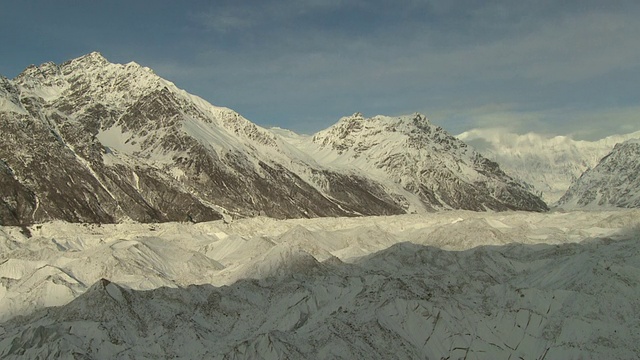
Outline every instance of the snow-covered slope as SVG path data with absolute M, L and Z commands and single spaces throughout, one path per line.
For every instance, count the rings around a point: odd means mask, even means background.
M 506 132 L 501 130 L 483 129 L 475 129 L 456 136 L 470 145 L 490 159 L 497 162 L 506 173 L 532 186 L 534 192 L 539 194 L 549 204 L 555 203 L 567 190 L 572 183 L 586 170 L 592 168 L 607 154 L 611 151 L 616 144 L 629 139 L 640 139 L 640 131 L 628 134 L 610 136 L 597 141 L 578 141 L 565 136 L 550 137 L 532 133 L 521 135 Z
M 275 217 L 301 217 L 401 213 L 402 209 L 377 189 L 376 185 L 364 181 L 348 183 L 341 188 L 354 199 L 347 203 L 327 196 L 289 169 L 292 160 L 274 134 L 253 124 L 232 110 L 214 106 L 199 98 L 189 94 L 136 63 L 112 64 L 96 52 L 60 65 L 51 63 L 29 67 L 13 81 L 3 80 L 3 110 L 0 114 L 0 131 L 7 136 L 0 149 L 3 168 L 0 178 L 8 190 L 1 207 L 3 224 L 22 224 L 54 219 L 107 223 L 131 219 L 144 222 L 175 220 L 205 221 L 227 216 L 247 216 L 263 214 Z M 366 204 L 359 203 L 358 199 L 370 199 Z
M 640 139 L 632 139 L 616 145 L 610 153 L 601 159 L 595 167 L 584 172 L 571 186 L 559 201 L 558 205 L 564 208 L 585 207 L 592 208 L 605 207 L 640 208 Z
M 481 358 L 591 358 L 630 359 L 638 357 L 640 266 L 640 210 L 623 210 L 606 212 L 538 213 L 483 213 L 456 211 L 433 214 L 380 217 L 280 220 L 256 218 L 231 222 L 95 225 L 85 225 L 56 222 L 29 227 L 31 239 L 18 227 L 0 227 L 0 310 L 5 321 L 0 324 L 0 358 L 181 358 L 296 359 Z M 63 306 L 37 310 L 50 304 Z
M 182 90 L 136 63 L 112 64 L 97 52 L 58 65 L 53 63 L 29 67 L 13 80 L 0 78 L 0 180 L 0 221 L 4 224 L 27 224 L 56 219 L 104 223 L 132 220 L 146 222 L 171 221 L 205 221 L 221 218 L 265 215 L 279 218 L 397 214 L 433 208 L 502 209 L 545 210 L 545 206 L 477 154 L 459 161 L 479 163 L 483 171 L 491 173 L 485 186 L 478 185 L 477 176 L 466 173 L 469 167 L 447 168 L 449 179 L 465 179 L 460 185 L 441 191 L 435 179 L 413 175 L 411 182 L 403 182 L 406 176 L 373 177 L 368 171 L 349 171 L 317 161 L 315 154 L 293 144 L 291 138 L 259 127 L 232 110 L 215 106 Z M 430 147 L 437 137 L 423 136 L 431 127 L 419 122 L 399 130 L 414 142 L 404 144 L 417 150 Z M 436 161 L 449 164 L 461 154 L 451 147 L 438 151 Z M 414 158 L 407 158 L 404 173 L 426 171 Z M 359 166 L 353 157 L 347 156 L 343 160 Z M 390 135 L 394 129 L 380 129 Z M 389 137 L 390 144 L 399 139 Z M 453 195 L 456 201 L 444 199 Z
M 338 123 L 305 139 L 288 136 L 289 141 L 313 156 L 317 162 L 332 169 L 348 171 L 373 177 L 399 198 L 406 199 L 406 208 L 410 211 L 445 209 L 492 210 L 521 209 L 544 211 L 547 207 L 541 200 L 527 191 L 523 186 L 501 171 L 497 164 L 488 160 L 439 127 L 431 124 L 427 118 L 420 114 L 396 117 L 378 116 L 366 119 L 360 112 L 351 116 L 342 118 Z

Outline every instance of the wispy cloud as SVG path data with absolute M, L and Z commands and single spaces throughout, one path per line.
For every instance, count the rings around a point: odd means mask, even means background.
M 501 132 L 524 134 L 532 132 L 549 136 L 566 135 L 578 140 L 595 140 L 609 135 L 630 133 L 640 130 L 640 106 L 612 107 L 589 110 L 577 108 L 566 108 L 531 110 L 520 109 L 516 104 L 490 104 L 476 108 L 449 110 L 434 113 L 434 117 L 441 119 L 448 119 L 454 122 L 459 121 L 459 124 L 443 124 L 455 134 L 474 129 L 497 129 Z
M 245 30 L 253 27 L 268 26 L 277 27 L 292 20 L 309 14 L 318 15 L 318 13 L 338 9 L 348 4 L 355 5 L 357 1 L 329 0 L 303 0 L 299 1 L 287 0 L 280 1 L 267 0 L 263 1 L 239 2 L 218 2 L 211 5 L 208 9 L 199 11 L 191 14 L 192 21 L 209 30 L 225 33 L 234 30 Z
M 253 12 L 247 12 L 246 9 L 239 8 L 237 9 L 224 9 L 194 14 L 193 17 L 198 24 L 209 30 L 222 33 L 226 33 L 233 30 L 247 28 L 254 24 Z
M 633 108 L 640 78 L 639 8 L 634 2 L 568 1 L 513 2 L 509 1 L 473 2 L 463 1 L 409 1 L 390 5 L 382 1 L 337 1 L 298 1 L 222 2 L 191 13 L 189 19 L 196 28 L 188 62 L 181 56 L 162 58 L 149 65 L 178 84 L 219 104 L 233 107 L 255 121 L 316 130 L 324 127 L 341 116 L 358 110 L 370 115 L 408 113 L 420 111 L 454 129 L 482 126 L 504 126 L 516 130 L 537 129 L 550 132 L 584 132 L 584 117 L 599 111 L 615 115 L 609 131 L 619 131 L 633 120 L 633 114 L 622 110 Z

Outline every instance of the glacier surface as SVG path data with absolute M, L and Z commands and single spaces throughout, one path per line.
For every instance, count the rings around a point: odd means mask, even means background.
M 378 217 L 281 220 L 257 218 L 227 222 L 95 225 L 54 222 L 24 228 L 0 227 L 0 358 L 227 358 L 236 359 L 319 358 L 323 359 L 456 358 L 478 359 L 517 358 L 549 359 L 592 358 L 629 359 L 640 356 L 640 295 L 640 210 L 534 213 L 484 213 L 454 211 L 431 214 Z

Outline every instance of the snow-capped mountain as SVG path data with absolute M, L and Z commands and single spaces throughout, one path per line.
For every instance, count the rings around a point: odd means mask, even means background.
M 640 355 L 638 316 L 640 253 L 638 209 L 614 211 L 531 213 L 486 213 L 455 211 L 426 215 L 280 220 L 259 217 L 231 222 L 93 225 L 56 222 L 29 227 L 32 237 L 27 239 L 18 227 L 0 227 L 0 359 L 72 358 L 354 359 L 433 359 L 450 358 L 497 359 L 501 358 L 566 359 L 592 358 L 633 359 Z
M 488 160 L 441 128 L 432 124 L 421 114 L 395 117 L 381 116 L 366 118 L 359 112 L 351 116 L 342 118 L 338 123 L 305 139 L 290 138 L 291 142 L 309 154 L 319 163 L 331 169 L 365 174 L 381 183 L 398 198 L 406 200 L 404 207 L 411 211 L 429 211 L 441 209 L 464 209 L 480 211 L 490 210 L 524 209 L 539 210 L 546 209 L 546 205 L 538 198 L 529 193 L 524 187 L 500 170 L 498 164 Z
M 470 145 L 482 154 L 492 160 L 497 162 L 506 173 L 523 182 L 530 185 L 533 192 L 540 195 L 549 205 L 558 201 L 573 182 L 579 178 L 584 171 L 593 167 L 619 143 L 629 139 L 640 139 L 640 131 L 628 134 L 611 136 L 595 141 L 574 140 L 566 136 L 560 136 L 550 137 L 533 133 L 522 135 L 510 133 L 497 129 L 475 129 L 456 136 Z
M 640 139 L 632 139 L 616 145 L 610 153 L 601 159 L 595 167 L 584 172 L 571 186 L 559 201 L 558 205 L 564 208 L 581 207 L 603 207 L 640 208 Z
M 378 134 L 365 152 L 362 141 L 348 142 L 366 133 L 346 120 L 314 136 L 317 152 L 308 153 L 304 147 L 295 147 L 287 138 L 255 125 L 232 110 L 215 106 L 182 90 L 136 63 L 112 64 L 97 52 L 58 65 L 51 63 L 29 67 L 13 80 L 0 79 L 0 132 L 3 138 L 0 148 L 0 222 L 4 224 L 25 224 L 57 219 L 72 221 L 110 223 L 130 219 L 143 222 L 174 221 L 206 221 L 228 216 L 239 217 L 263 214 L 277 218 L 390 214 L 445 208 L 546 211 L 546 205 L 498 169 L 497 165 L 464 148 L 464 144 L 453 140 L 421 118 L 376 121 Z M 354 168 L 336 167 L 317 157 L 333 152 L 341 164 L 353 162 Z M 393 149 L 374 161 L 373 148 Z M 354 154 L 361 154 L 372 163 L 364 167 Z M 411 146 L 410 156 L 402 156 L 401 146 Z

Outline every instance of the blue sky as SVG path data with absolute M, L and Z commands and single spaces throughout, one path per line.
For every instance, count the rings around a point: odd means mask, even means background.
M 317 131 L 352 113 L 396 115 L 420 112 L 454 134 L 477 127 L 497 127 L 521 133 L 532 131 L 588 139 L 640 130 L 640 1 L 553 1 L 474 1 L 450 0 L 416 1 L 267 0 L 259 1 L 179 1 L 157 0 L 140 1 L 0 0 L 1 74 L 12 79 L 28 65 L 52 61 L 59 63 L 97 50 L 114 63 L 134 61 L 154 69 L 157 74 L 216 105 L 230 107 L 260 125 L 285 127 L 304 134 Z

